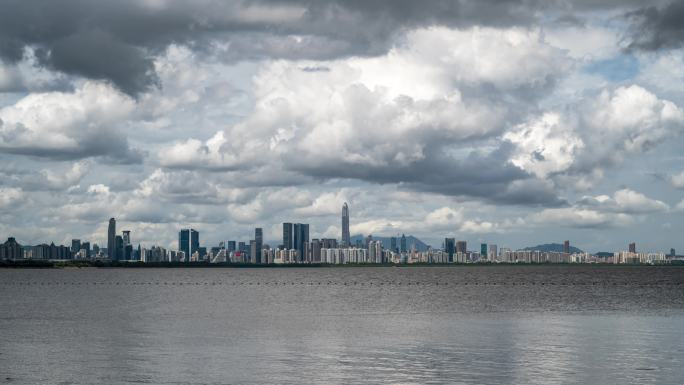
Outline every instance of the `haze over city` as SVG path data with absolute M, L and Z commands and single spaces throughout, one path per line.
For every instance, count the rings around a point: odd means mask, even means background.
M 293 1 L 157 1 L 80 2 L 4 1 L 0 7 L 0 232 L 30 246 L 44 242 L 69 245 L 73 238 L 105 245 L 109 217 L 134 234 L 134 242 L 176 249 L 179 228 L 197 228 L 208 246 L 229 239 L 253 239 L 255 226 L 263 228 L 265 241 L 280 240 L 283 222 L 309 223 L 312 238 L 341 238 L 340 205 L 346 201 L 352 206 L 351 234 L 385 236 L 409 233 L 438 248 L 447 237 L 516 248 L 571 239 L 573 245 L 592 252 L 623 250 L 633 241 L 642 249 L 663 252 L 684 248 L 681 231 L 684 221 L 684 140 L 683 3 L 664 1 L 464 1 Z

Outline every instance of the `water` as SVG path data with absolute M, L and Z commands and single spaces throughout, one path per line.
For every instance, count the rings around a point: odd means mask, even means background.
M 163 383 L 232 384 L 244 383 L 319 384 L 391 383 L 536 384 L 681 384 L 684 378 L 684 268 L 666 267 L 519 266 L 460 267 L 213 269 L 112 269 L 0 270 L 0 383 L 23 384 Z

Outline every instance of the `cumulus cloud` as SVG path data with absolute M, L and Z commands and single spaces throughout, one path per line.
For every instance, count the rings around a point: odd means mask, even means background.
M 602 90 L 598 95 L 586 98 L 568 106 L 563 110 L 546 112 L 540 117 L 534 117 L 505 134 L 503 138 L 514 145 L 512 162 L 521 168 L 540 177 L 560 175 L 577 177 L 574 183 L 581 185 L 585 183 L 582 179 L 588 177 L 602 177 L 604 169 L 621 163 L 626 157 L 648 151 L 669 138 L 679 137 L 684 129 L 684 111 L 671 101 L 661 99 L 651 92 L 637 85 Z
M 139 162 L 141 157 L 139 153 L 130 147 L 125 136 L 121 135 L 117 129 L 117 124 L 134 110 L 135 104 L 130 98 L 105 84 L 92 82 L 86 82 L 74 92 L 53 92 L 29 94 L 15 103 L 0 109 L 0 152 L 27 155 L 41 158 L 62 159 L 75 159 L 89 157 L 105 157 L 116 162 Z
M 440 26 L 408 32 L 404 41 L 385 55 L 372 58 L 358 58 L 325 62 L 326 71 L 303 71 L 302 68 L 320 66 L 314 62 L 278 61 L 263 67 L 254 80 L 256 103 L 254 112 L 241 122 L 217 134 L 205 142 L 194 139 L 178 142 L 160 152 L 159 163 L 165 167 L 229 171 L 271 164 L 282 165 L 285 169 L 316 178 L 349 178 L 381 183 L 405 183 L 408 187 L 457 195 L 484 195 L 493 200 L 523 201 L 517 193 L 528 186 L 540 187 L 542 183 L 513 184 L 519 180 L 530 179 L 531 175 L 508 162 L 506 148 L 486 151 L 464 150 L 475 142 L 495 138 L 505 127 L 506 119 L 520 112 L 504 101 L 514 96 L 547 88 L 570 62 L 560 50 L 545 44 L 538 31 L 518 28 L 505 29 L 479 28 L 452 30 Z M 557 202 L 549 193 L 526 198 L 532 203 Z M 496 91 L 483 93 L 475 91 L 488 88 Z M 479 183 L 469 183 L 469 177 L 477 178 Z
M 579 205 L 592 208 L 596 208 L 607 211 L 630 214 L 642 214 L 662 212 L 669 210 L 669 206 L 660 200 L 652 199 L 638 192 L 628 189 L 622 189 L 615 192 L 613 196 L 601 195 L 593 197 L 589 196 L 584 197 L 578 201 Z

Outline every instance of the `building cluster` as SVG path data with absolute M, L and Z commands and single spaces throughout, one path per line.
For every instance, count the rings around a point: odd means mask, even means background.
M 310 224 L 286 222 L 282 224 L 282 243 L 274 247 L 264 243 L 262 227 L 254 230 L 254 239 L 247 241 L 221 241 L 218 246 L 209 248 L 200 246 L 199 232 L 193 228 L 179 230 L 177 250 L 168 250 L 159 246 L 148 248 L 132 245 L 130 231 L 125 230 L 117 236 L 115 218 L 109 219 L 107 245 L 106 249 L 74 238 L 70 247 L 52 244 L 42 244 L 34 246 L 22 246 L 12 236 L 0 246 L 0 260 L 34 259 L 39 260 L 102 260 L 120 262 L 168 263 L 189 263 L 193 262 L 243 264 L 406 264 L 418 263 L 437 264 L 460 263 L 593 263 L 624 264 L 662 264 L 677 259 L 673 248 L 668 256 L 663 253 L 637 253 L 635 243 L 630 243 L 627 251 L 598 255 L 586 253 L 571 253 L 569 240 L 564 242 L 562 251 L 513 250 L 492 244 L 481 243 L 479 250 L 468 250 L 466 241 L 446 237 L 441 249 L 428 248 L 419 252 L 413 244 L 409 249 L 406 236 L 390 237 L 387 245 L 370 235 L 363 239 L 357 239 L 353 244 L 349 229 L 349 207 L 345 202 L 342 208 L 342 229 L 340 242 L 334 238 L 310 238 Z

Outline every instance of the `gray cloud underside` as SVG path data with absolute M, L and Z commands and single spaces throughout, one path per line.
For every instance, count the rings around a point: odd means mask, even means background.
M 324 1 L 272 0 L 229 2 L 208 0 L 192 1 L 159 1 L 157 6 L 134 0 L 107 2 L 71 0 L 57 2 L 43 1 L 9 0 L 0 4 L 0 58 L 9 63 L 21 60 L 27 47 L 34 49 L 40 65 L 63 73 L 110 81 L 126 93 L 136 95 L 160 84 L 152 59 L 172 43 L 193 46 L 195 50 L 218 55 L 227 60 L 271 58 L 326 59 L 356 55 L 375 55 L 386 51 L 399 31 L 426 25 L 444 25 L 465 27 L 475 25 L 495 26 L 528 25 L 535 21 L 537 11 L 551 9 L 564 13 L 591 8 L 631 5 L 625 2 L 609 1 L 596 2 L 584 1 L 551 3 L 540 1 L 513 0 L 459 1 L 440 0 Z M 642 10 L 645 27 L 663 24 L 663 33 L 653 33 L 653 41 L 665 46 L 660 40 L 681 35 L 681 28 L 671 22 L 677 17 L 658 10 Z M 214 43 L 228 41 L 229 45 L 217 49 Z M 682 6 L 673 6 L 675 11 L 681 11 Z

